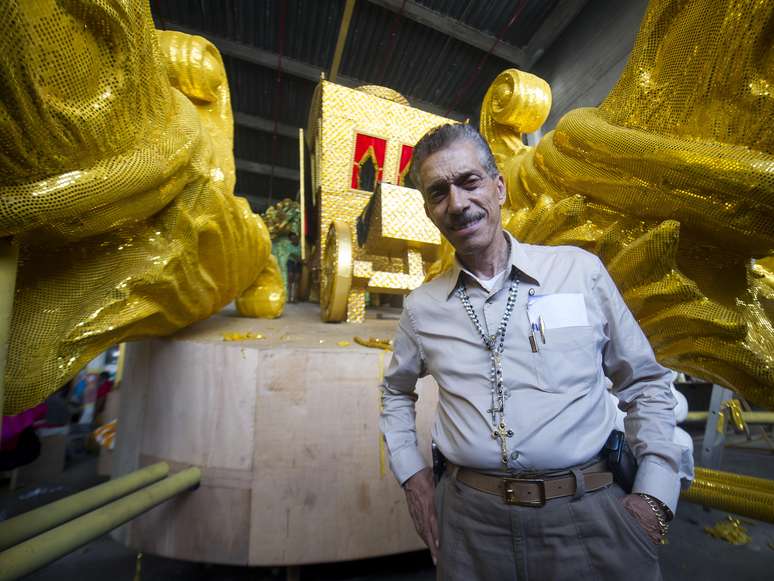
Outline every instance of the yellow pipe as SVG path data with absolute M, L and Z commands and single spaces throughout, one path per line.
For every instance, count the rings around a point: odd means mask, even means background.
M 711 479 L 695 478 L 691 487 L 698 483 L 701 490 L 712 491 L 725 495 L 733 495 L 746 498 L 758 502 L 770 502 L 774 508 L 774 495 L 766 491 L 757 490 L 741 487 Z
M 769 494 L 774 494 L 774 480 L 749 476 L 699 467 L 695 467 L 695 479 L 711 481 L 737 488 L 743 488 Z
M 742 412 L 742 417 L 747 424 L 774 424 L 774 412 Z M 706 422 L 708 415 L 706 411 L 703 412 L 688 412 L 686 419 L 681 423 L 695 423 Z
M 178 494 L 198 485 L 201 479 L 201 469 L 193 467 L 182 471 L 172 476 L 37 536 L 0 553 L 0 581 L 16 579 L 28 574 L 67 554 Z
M 335 82 L 337 77 L 350 24 L 353 11 L 355 4 L 355 0 L 347 0 L 342 18 L 332 64 L 329 76 L 330 82 Z
M 0 523 L 0 550 L 12 546 L 128 494 L 138 489 L 158 481 L 167 476 L 169 472 L 169 465 L 163 461 L 129 474 L 27 512 Z
M 716 509 L 731 512 L 743 516 L 774 523 L 774 495 L 767 494 L 740 488 L 734 488 L 707 480 L 695 479 L 689 489 L 681 492 L 681 500 L 705 505 Z
M 11 324 L 15 291 L 15 286 L 18 258 L 18 247 L 11 238 L 2 238 L 0 242 L 0 431 L 2 427 L 2 414 L 4 402 L 4 383 Z

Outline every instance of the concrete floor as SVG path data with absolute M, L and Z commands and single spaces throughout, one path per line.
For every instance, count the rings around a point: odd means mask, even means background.
M 703 581 L 756 581 L 774 578 L 774 525 L 755 521 L 747 521 L 746 527 L 753 540 L 748 545 L 734 546 L 711 537 L 704 532 L 704 527 L 713 525 L 726 517 L 724 513 L 683 502 L 671 529 L 669 543 L 660 549 L 664 581 L 677 581 L 691 578 Z M 142 555 L 140 573 L 135 577 L 138 555 L 106 536 L 98 539 L 28 577 L 37 581 L 86 580 L 103 581 L 108 576 L 115 580 L 153 581 L 160 580 L 276 580 L 288 578 L 285 568 L 252 568 L 191 563 L 147 555 Z M 429 581 L 436 577 L 427 551 L 389 557 L 344 563 L 304 566 L 298 572 L 304 581 L 363 580 L 384 580 Z M 24 487 L 10 493 L 6 490 L 0 492 L 0 521 L 98 483 L 95 458 L 89 457 L 71 465 L 56 481 L 33 487 Z M 774 454 L 762 449 L 744 450 L 737 448 L 727 448 L 724 454 L 722 469 L 774 479 Z

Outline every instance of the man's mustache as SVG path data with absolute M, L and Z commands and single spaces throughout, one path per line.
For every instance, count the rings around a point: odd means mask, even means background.
M 477 212 L 469 212 L 460 216 L 456 216 L 452 218 L 447 219 L 447 224 L 450 229 L 455 230 L 460 230 L 477 221 L 485 217 L 486 213 L 482 210 Z

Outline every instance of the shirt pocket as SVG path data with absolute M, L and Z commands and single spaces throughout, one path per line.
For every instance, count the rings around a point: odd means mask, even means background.
M 598 362 L 595 337 L 591 326 L 574 326 L 551 329 L 544 332 L 546 341 L 544 344 L 539 333 L 534 334 L 538 347 L 538 369 L 540 389 L 551 392 L 585 391 L 596 381 Z

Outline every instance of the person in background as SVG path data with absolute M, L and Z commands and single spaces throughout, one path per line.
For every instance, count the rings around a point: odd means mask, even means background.
M 300 255 L 299 236 L 294 232 L 289 233 L 289 240 L 291 244 L 287 259 L 287 273 L 288 295 L 288 300 L 291 304 L 297 302 L 298 288 L 302 270 L 302 264 Z

